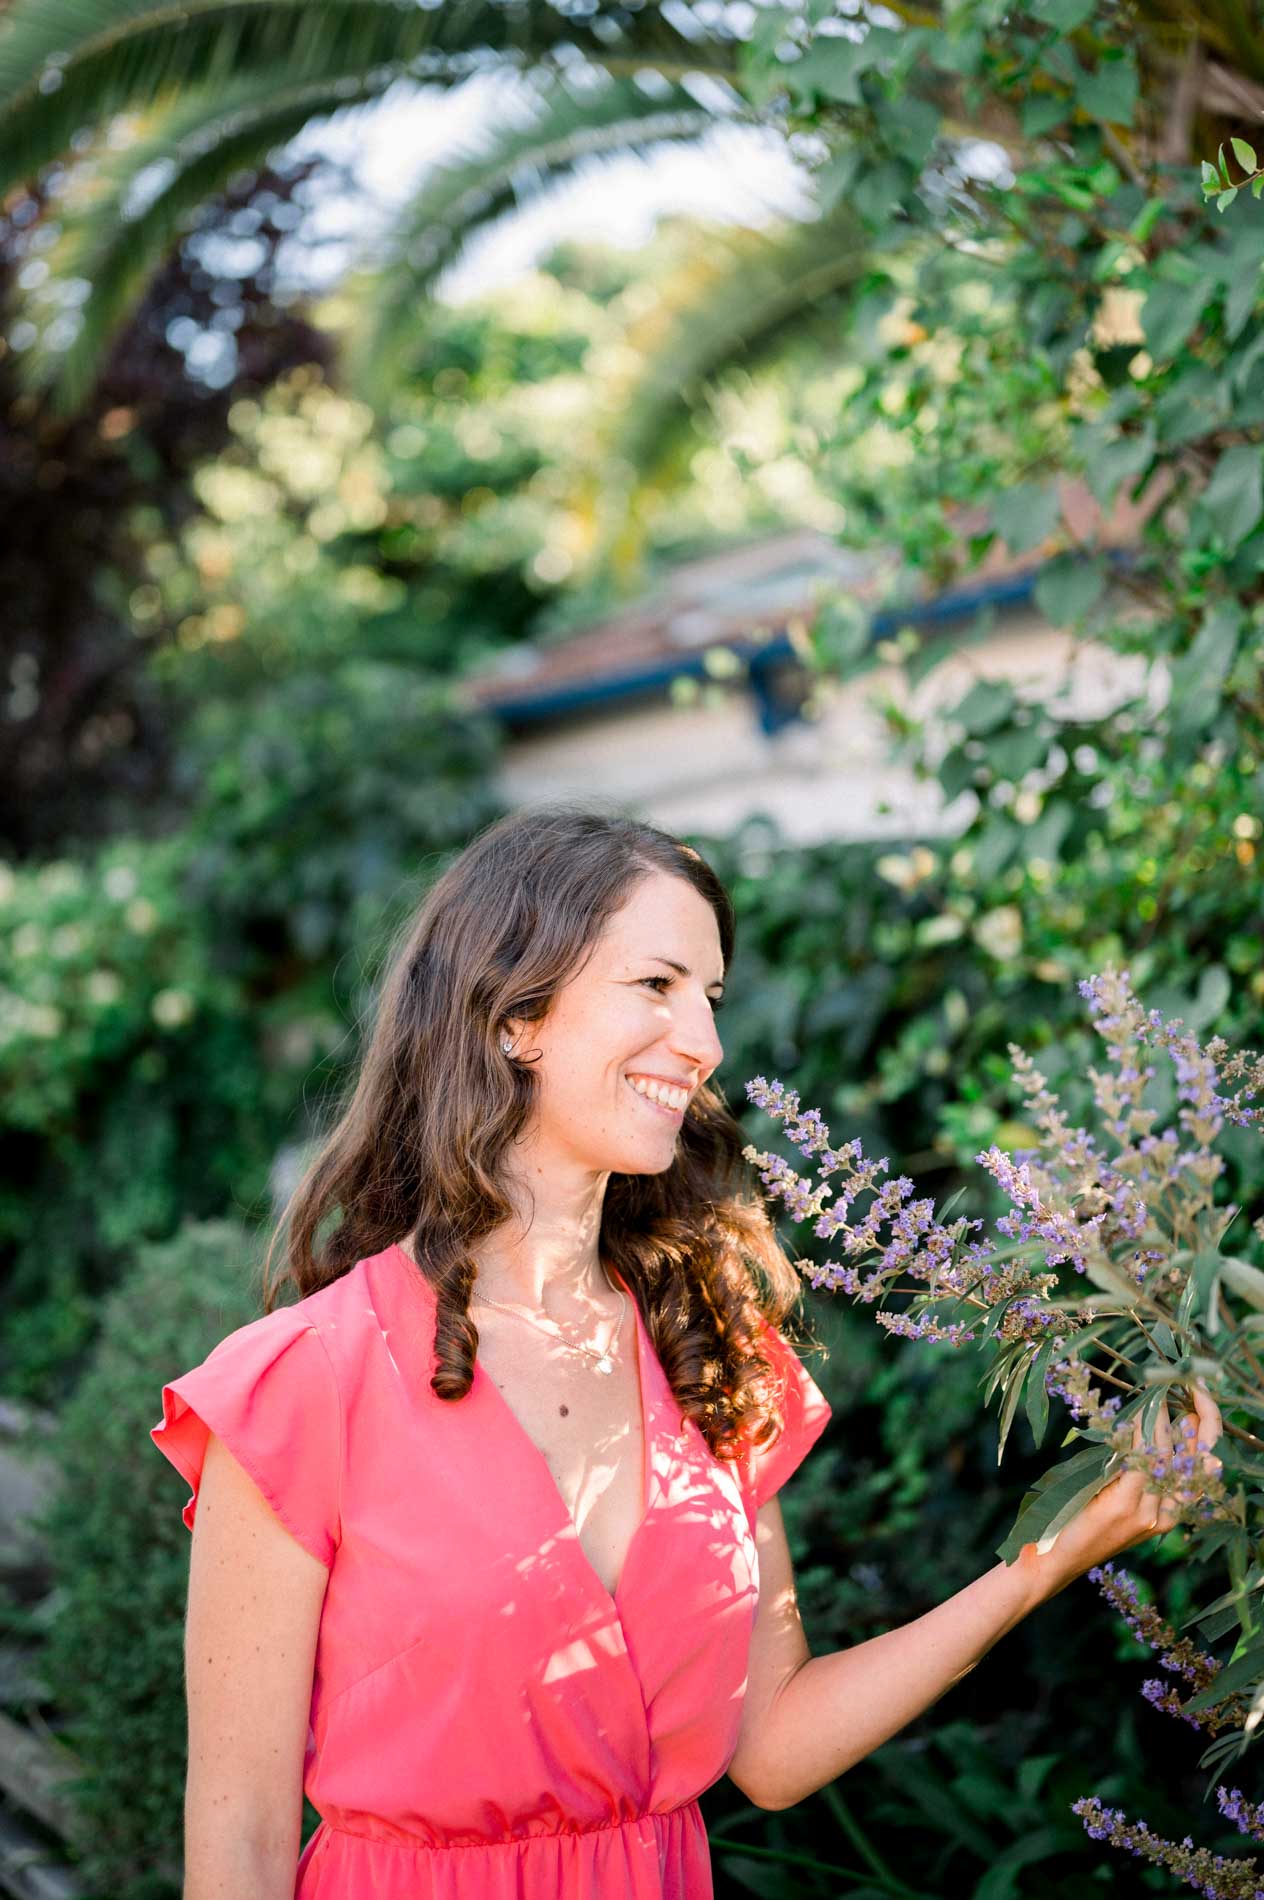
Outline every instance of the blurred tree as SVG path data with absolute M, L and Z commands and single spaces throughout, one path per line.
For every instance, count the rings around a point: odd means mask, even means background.
M 293 364 L 328 361 L 330 340 L 275 298 L 277 254 L 318 166 L 311 161 L 253 175 L 199 214 L 113 342 L 87 407 L 67 420 L 19 387 L 15 352 L 0 349 L 0 506 L 5 526 L 0 558 L 7 691 L 0 708 L 0 851 L 22 860 L 156 815 L 171 766 L 170 710 L 147 663 L 160 629 L 157 596 L 143 569 L 142 546 L 155 532 L 173 532 L 196 506 L 187 478 L 228 439 L 227 416 L 234 398 L 261 391 Z M 40 219 L 46 196 L 19 190 L 0 209 L 0 305 L 11 303 L 15 284 L 36 279 L 47 269 Z M 252 235 L 249 251 L 224 245 L 247 225 Z
M 627 5 L 604 0 L 582 10 L 532 0 L 525 6 L 490 0 L 472 8 L 401 8 L 391 0 L 240 0 L 207 16 L 173 16 L 156 4 L 133 5 L 122 22 L 113 6 L 72 0 L 18 0 L 0 37 L 0 189 L 29 180 L 86 134 L 124 112 L 148 114 L 130 145 L 85 152 L 60 217 L 65 227 L 60 267 L 40 290 L 45 320 L 27 370 L 34 384 L 53 383 L 59 407 L 72 409 L 86 398 L 107 343 L 188 215 L 244 168 L 257 168 L 308 125 L 412 84 L 423 111 L 429 87 L 448 89 L 495 72 L 522 82 L 505 95 L 494 121 L 427 179 L 387 240 L 397 268 L 372 358 L 389 368 L 391 346 L 424 291 L 478 226 L 518 208 L 592 156 L 698 137 L 743 107 L 730 82 L 737 40 L 715 9 Z

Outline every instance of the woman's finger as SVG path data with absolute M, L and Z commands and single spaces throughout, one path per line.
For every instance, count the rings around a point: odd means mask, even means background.
M 1218 1405 L 1205 1386 L 1198 1380 L 1189 1386 L 1189 1393 L 1199 1420 L 1199 1443 L 1207 1447 L 1214 1445 L 1223 1434 L 1223 1421 Z
M 1202 1382 L 1192 1382 L 1188 1389 L 1195 1408 L 1193 1415 L 1197 1421 L 1196 1446 L 1201 1455 L 1203 1464 L 1218 1475 L 1223 1469 L 1222 1461 L 1214 1455 L 1212 1448 L 1223 1437 L 1224 1427 L 1220 1409 Z

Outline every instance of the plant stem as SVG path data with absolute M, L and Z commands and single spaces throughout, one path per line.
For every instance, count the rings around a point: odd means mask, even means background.
M 834 1784 L 827 1784 L 821 1792 L 836 1821 L 853 1846 L 877 1876 L 895 1892 L 908 1893 L 909 1889 L 903 1885 L 870 1843 Z
M 709 1838 L 713 1848 L 726 1849 L 731 1852 L 753 1858 L 793 1866 L 866 1885 L 878 1884 L 899 1900 L 919 1900 L 913 1889 L 863 1870 L 844 1868 L 825 1863 L 806 1855 L 739 1842 L 733 1838 L 712 1833 Z

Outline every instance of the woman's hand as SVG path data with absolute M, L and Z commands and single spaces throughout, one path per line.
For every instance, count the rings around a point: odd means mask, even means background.
M 1057 1533 L 1054 1544 L 1036 1560 L 1057 1578 L 1052 1587 L 1058 1589 L 1095 1566 L 1156 1535 L 1163 1535 L 1181 1519 L 1180 1503 L 1147 1487 L 1145 1472 L 1129 1468 L 1102 1489 Z M 1196 1381 L 1189 1387 L 1196 1409 L 1183 1412 L 1178 1422 L 1179 1450 L 1192 1449 L 1202 1469 L 1218 1477 L 1223 1465 L 1211 1450 L 1224 1433 L 1220 1411 L 1207 1389 Z M 1170 1455 L 1173 1450 L 1173 1430 L 1165 1399 L 1157 1415 L 1154 1443 Z M 1140 1417 L 1133 1420 L 1132 1449 L 1142 1446 Z M 1023 1547 L 1035 1557 L 1036 1545 Z

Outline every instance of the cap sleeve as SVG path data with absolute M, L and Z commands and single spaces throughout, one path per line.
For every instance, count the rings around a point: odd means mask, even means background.
M 193 1488 L 181 1515 L 192 1530 L 208 1438 L 213 1431 L 256 1485 L 275 1514 L 302 1546 L 329 1568 L 340 1537 L 339 1505 L 342 1431 L 339 1395 L 332 1363 L 317 1329 L 296 1308 L 282 1307 L 241 1327 L 222 1340 L 202 1363 L 162 1387 L 162 1421 L 151 1429 L 151 1439 Z
M 822 1433 L 832 1414 L 832 1408 L 779 1328 L 761 1321 L 760 1350 L 773 1366 L 773 1382 L 784 1424 L 779 1436 L 761 1446 L 751 1445 L 743 1460 L 743 1480 L 752 1511 L 759 1509 L 793 1474 Z

